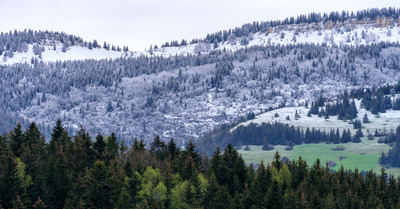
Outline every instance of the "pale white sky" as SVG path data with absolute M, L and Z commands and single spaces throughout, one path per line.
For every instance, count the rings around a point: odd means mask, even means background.
M 246 22 L 275 20 L 312 12 L 351 11 L 377 7 L 393 7 L 400 8 L 400 0 L 260 0 L 139 0 L 70 0 L 66 1 L 52 0 L 0 0 L 0 12 L 1 16 L 0 31 L 7 32 L 15 29 L 20 30 L 27 29 L 61 31 L 79 36 L 88 41 L 96 39 L 102 44 L 105 40 L 108 43 L 122 46 L 127 45 L 130 50 L 141 50 L 148 49 L 151 44 L 161 45 L 167 41 L 197 38 L 203 38 L 209 33 L 240 26 Z

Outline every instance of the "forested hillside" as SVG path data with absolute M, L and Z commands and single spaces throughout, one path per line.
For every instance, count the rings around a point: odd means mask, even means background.
M 47 143 L 33 122 L 24 132 L 19 124 L 8 135 L 0 137 L 0 204 L 2 208 L 174 208 L 345 208 L 392 208 L 399 204 L 398 190 L 400 189 L 399 181 L 392 176 L 386 175 L 384 168 L 379 175 L 371 172 L 361 173 L 357 170 L 340 169 L 336 172 L 332 172 L 318 161 L 310 165 L 301 159 L 283 161 L 277 152 L 272 163 L 267 165 L 261 163 L 256 170 L 251 164 L 248 168 L 239 153 L 229 144 L 222 153 L 218 148 L 210 159 L 200 156 L 193 143 L 189 143 L 184 150 L 180 150 L 172 139 L 167 143 L 156 136 L 147 150 L 143 140 L 135 140 L 131 147 L 117 142 L 115 134 L 106 137 L 99 134 L 93 138 L 82 128 L 72 136 L 63 127 L 59 120 L 53 129 L 51 140 Z
M 397 43 L 380 43 L 360 47 L 344 46 L 329 47 L 322 45 L 306 44 L 262 47 L 256 46 L 232 52 L 218 50 L 208 54 L 168 57 L 152 57 L 124 58 L 112 60 L 103 60 L 69 61 L 49 63 L 33 60 L 32 64 L 20 64 L 8 66 L 0 66 L 0 88 L 2 93 L 0 97 L 0 108 L 7 112 L 15 112 L 18 116 L 48 125 L 56 118 L 61 118 L 68 127 L 78 129 L 80 124 L 87 126 L 90 133 L 110 133 L 113 129 L 119 137 L 132 141 L 133 137 L 151 138 L 159 133 L 165 137 L 174 137 L 179 142 L 196 138 L 217 125 L 232 121 L 251 112 L 259 112 L 271 107 L 282 105 L 290 106 L 299 105 L 306 100 L 311 101 L 322 95 L 328 98 L 334 98 L 343 90 L 363 86 L 371 86 L 397 82 L 400 74 L 398 75 L 400 50 Z
M 395 83 L 400 77 L 398 72 L 400 55 L 398 40 L 400 32 L 398 25 L 399 10 L 394 8 L 364 10 L 357 12 L 335 12 L 324 14 L 313 13 L 278 21 L 255 22 L 233 29 L 210 34 L 205 38 L 166 44 L 162 47 L 155 46 L 144 52 L 129 52 L 129 48 L 91 41 L 85 41 L 79 37 L 60 32 L 24 30 L 0 34 L 0 54 L 2 58 L 0 68 L 0 106 L 5 118 L 27 124 L 35 120 L 47 136 L 50 132 L 50 126 L 55 119 L 61 118 L 69 130 L 78 130 L 80 125 L 84 125 L 90 134 L 115 132 L 118 138 L 123 138 L 131 145 L 134 137 L 151 138 L 158 134 L 166 138 L 174 137 L 179 144 L 184 144 L 225 123 L 231 123 L 251 113 L 257 113 L 280 106 L 298 106 L 322 96 L 334 100 L 342 91 L 362 87 L 369 87 Z M 16 122 L 5 122 L 0 131 L 9 131 Z
M 80 37 L 62 32 L 44 31 L 35 31 L 26 29 L 23 31 L 0 32 L 0 64 L 32 63 L 36 59 L 46 62 L 53 61 L 96 59 L 117 58 L 123 56 L 128 56 L 129 47 L 123 46 L 123 47 L 107 44 L 106 42 L 102 45 L 95 40 L 91 41 L 85 41 Z
M 400 204 L 400 177 L 394 177 L 392 168 L 400 166 L 400 9 L 384 8 L 349 12 L 314 13 L 273 21 L 254 22 L 235 28 L 212 33 L 203 38 L 168 42 L 159 47 L 155 45 L 144 51 L 132 52 L 127 47 L 84 40 L 80 37 L 62 32 L 25 30 L 0 33 L 0 208 L 191 208 L 398 208 Z M 309 156 L 301 158 L 299 153 L 314 154 L 312 147 L 327 156 L 321 161 Z M 259 159 L 268 152 L 273 160 L 266 162 Z M 275 150 L 277 146 L 286 154 L 282 157 Z
M 334 12 L 327 14 L 313 13 L 279 21 L 257 22 L 233 29 L 210 34 L 205 39 L 169 43 L 160 48 L 155 46 L 144 52 L 129 52 L 128 48 L 99 43 L 95 40 L 85 41 L 79 37 L 60 32 L 24 30 L 0 34 L 0 53 L 2 60 L 0 67 L 0 110 L 6 113 L 3 117 L 26 124 L 35 120 L 47 136 L 50 132 L 48 128 L 56 118 L 62 119 L 69 130 L 78 130 L 80 125 L 84 125 L 90 134 L 115 132 L 117 137 L 131 144 L 134 137 L 151 138 L 158 134 L 166 138 L 174 137 L 179 144 L 184 144 L 225 123 L 231 123 L 251 113 L 257 113 L 280 106 L 298 106 L 322 96 L 333 99 L 345 90 L 389 84 L 398 82 L 400 52 L 397 38 L 400 32 L 398 25 L 399 9 L 385 8 L 351 12 Z M 15 122 L 5 122 L 0 131 L 9 131 Z

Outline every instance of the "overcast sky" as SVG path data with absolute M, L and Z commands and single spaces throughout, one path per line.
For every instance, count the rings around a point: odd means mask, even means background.
M 311 12 L 354 11 L 369 8 L 393 7 L 400 8 L 400 0 L 260 0 L 139 0 L 70 0 L 66 1 L 52 0 L 0 0 L 0 13 L 2 17 L 0 21 L 0 31 L 7 32 L 15 29 L 20 30 L 27 29 L 61 31 L 79 36 L 88 41 L 95 39 L 99 41 L 122 46 L 127 45 L 130 50 L 141 50 L 148 49 L 151 44 L 161 45 L 167 41 L 197 38 L 204 38 L 206 34 L 239 26 L 245 23 L 256 21 L 276 20 Z

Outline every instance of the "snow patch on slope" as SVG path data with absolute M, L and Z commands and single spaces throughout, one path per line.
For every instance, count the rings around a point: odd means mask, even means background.
M 307 128 L 315 128 L 327 131 L 339 129 L 341 131 L 349 129 L 354 135 L 357 130 L 353 128 L 353 125 L 348 123 L 349 121 L 338 120 L 336 116 L 332 116 L 328 119 L 324 119 L 324 117 L 319 117 L 316 115 L 312 115 L 312 117 L 307 117 L 308 110 L 310 109 L 303 106 L 298 107 L 287 107 L 281 108 L 274 110 L 258 115 L 255 119 L 251 120 L 241 123 L 232 129 L 233 131 L 237 127 L 242 125 L 246 126 L 252 123 L 258 124 L 279 122 L 280 123 L 291 125 L 305 129 Z M 368 130 L 372 132 L 376 130 L 385 131 L 381 129 L 385 129 L 388 132 L 397 128 L 400 123 L 400 111 L 391 109 L 386 111 L 386 113 L 380 113 L 380 117 L 377 117 L 370 112 L 360 107 L 361 100 L 355 100 L 355 105 L 356 103 L 358 113 L 356 118 L 362 121 L 365 114 L 369 117 L 370 123 L 363 123 L 363 130 Z M 296 110 L 300 117 L 297 119 L 295 119 Z M 290 120 L 286 120 L 288 115 Z
M 229 40 L 218 44 L 217 50 L 226 50 L 234 51 L 248 47 L 255 46 L 270 46 L 275 45 L 302 44 L 309 43 L 320 44 L 325 44 L 329 46 L 336 45 L 344 45 L 355 46 L 371 44 L 382 42 L 398 42 L 400 39 L 400 28 L 396 25 L 390 27 L 382 28 L 374 27 L 370 25 L 358 25 L 353 29 L 347 31 L 344 27 L 339 29 L 319 30 L 301 30 L 301 28 L 277 30 L 271 33 L 261 32 L 244 37 L 233 37 Z M 214 49 L 213 44 L 200 42 L 199 43 L 176 47 L 165 47 L 143 52 L 137 52 L 135 53 L 149 56 L 153 55 L 158 56 L 169 56 L 205 53 L 212 51 Z M 245 38 L 249 42 L 246 44 L 241 44 L 241 40 Z
M 62 43 L 58 42 L 55 50 L 53 45 L 39 45 L 45 49 L 41 54 L 41 56 L 34 54 L 33 44 L 29 44 L 27 52 L 15 52 L 12 58 L 8 57 L 0 56 L 0 64 L 5 65 L 10 65 L 18 63 L 31 63 L 32 59 L 36 58 L 44 62 L 64 61 L 73 60 L 80 60 L 93 59 L 97 60 L 104 59 L 114 59 L 122 57 L 129 57 L 134 56 L 132 52 L 113 51 L 100 48 L 96 48 L 90 49 L 86 47 L 77 45 L 72 46 L 65 52 L 62 51 Z
M 329 46 L 336 45 L 347 45 L 356 46 L 384 42 L 398 42 L 400 39 L 400 28 L 397 24 L 389 27 L 376 27 L 367 24 L 365 25 L 358 25 L 351 29 L 344 27 L 337 29 L 313 30 L 303 29 L 307 26 L 290 26 L 285 29 L 273 28 L 272 33 L 264 32 L 260 32 L 244 37 L 238 37 L 230 36 L 228 41 L 221 42 L 215 49 L 213 44 L 201 42 L 177 47 L 165 47 L 143 51 L 131 51 L 127 52 L 107 50 L 103 48 L 96 48 L 90 49 L 86 47 L 77 45 L 69 47 L 66 52 L 62 52 L 62 42 L 56 42 L 56 51 L 52 44 L 45 44 L 39 45 L 45 48 L 41 56 L 33 54 L 33 44 L 28 45 L 28 52 L 15 52 L 12 58 L 0 56 L 0 64 L 30 63 L 33 58 L 37 58 L 42 61 L 47 62 L 93 59 L 97 60 L 104 59 L 114 59 L 124 57 L 155 56 L 160 56 L 167 57 L 181 55 L 193 55 L 201 53 L 207 53 L 213 50 L 226 50 L 234 51 L 253 46 L 265 46 L 312 43 L 317 44 L 325 44 Z M 241 43 L 246 38 L 245 44 Z

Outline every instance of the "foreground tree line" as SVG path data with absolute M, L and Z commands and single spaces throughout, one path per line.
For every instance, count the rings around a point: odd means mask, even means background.
M 35 124 L 31 124 L 24 133 L 19 124 L 10 133 L 0 138 L 0 208 L 390 208 L 399 206 L 400 180 L 386 174 L 384 168 L 379 176 L 371 171 L 363 175 L 358 170 L 348 171 L 342 168 L 335 172 L 331 171 L 328 166 L 321 166 L 319 160 L 310 167 L 302 158 L 284 163 L 276 152 L 273 163 L 266 165 L 262 162 L 256 169 L 252 165 L 246 166 L 244 160 L 234 147 L 229 144 L 222 153 L 218 147 L 211 159 L 202 156 L 196 151 L 196 147 L 191 141 L 182 151 L 172 139 L 167 143 L 156 137 L 149 146 L 136 139 L 131 147 L 125 146 L 123 142 L 118 143 L 114 133 L 107 137 L 98 134 L 93 141 L 83 127 L 72 137 L 63 127 L 59 120 L 53 130 L 51 140 L 47 143 Z

